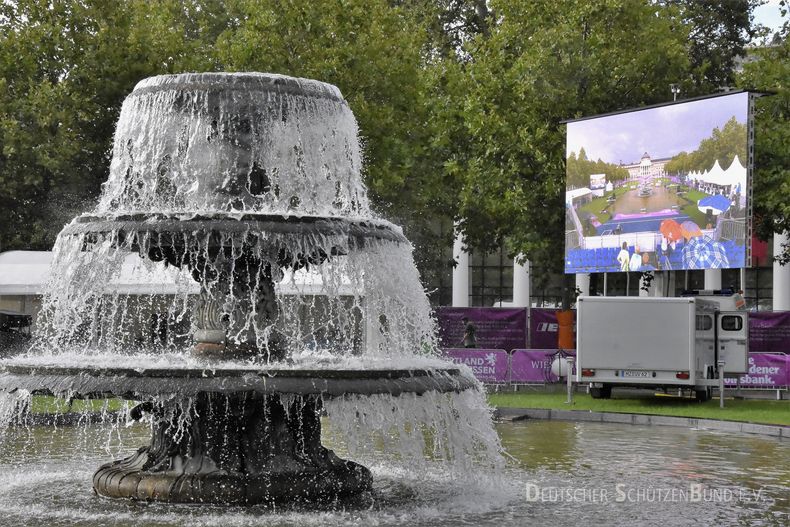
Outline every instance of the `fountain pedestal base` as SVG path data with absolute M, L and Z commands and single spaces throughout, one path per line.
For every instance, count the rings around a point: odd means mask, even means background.
M 372 479 L 369 469 L 351 461 L 343 460 L 321 445 L 320 400 L 314 396 L 262 395 L 250 391 L 229 395 L 203 392 L 185 403 L 144 403 L 145 410 L 151 412 L 154 420 L 151 444 L 138 450 L 133 456 L 101 466 L 92 478 L 95 492 L 106 497 L 190 503 L 256 504 L 327 503 L 352 498 L 371 489 Z

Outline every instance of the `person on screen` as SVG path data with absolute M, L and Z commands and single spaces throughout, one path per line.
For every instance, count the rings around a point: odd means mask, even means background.
M 631 256 L 629 262 L 629 271 L 638 271 L 642 264 L 642 255 L 640 254 L 639 247 L 635 246 L 634 252 Z
M 672 267 L 670 261 L 672 253 L 676 250 L 676 241 L 669 239 L 663 235 L 661 243 L 661 251 L 662 257 L 661 268 L 665 270 L 672 270 Z
M 623 242 L 622 247 L 619 253 L 618 252 L 617 260 L 620 265 L 620 271 L 628 271 L 630 258 L 630 254 L 628 250 L 627 242 Z
M 469 321 L 468 317 L 463 317 L 462 322 L 464 326 L 464 333 L 462 341 L 462 347 L 467 348 L 477 348 L 476 335 L 476 326 Z
M 645 251 L 642 255 L 642 260 L 641 265 L 638 270 L 642 272 L 647 271 L 653 271 L 657 269 L 650 263 L 650 255 Z

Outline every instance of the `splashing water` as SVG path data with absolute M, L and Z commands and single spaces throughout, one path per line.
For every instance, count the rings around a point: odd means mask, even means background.
M 360 174 L 361 160 L 356 121 L 337 88 L 321 82 L 268 74 L 217 74 L 208 73 L 154 77 L 141 81 L 124 103 L 116 130 L 110 174 L 96 212 L 117 213 L 147 211 L 231 212 L 256 212 L 326 216 L 368 216 L 369 205 Z
M 435 350 L 435 325 L 411 255 L 412 249 L 397 227 L 372 216 L 360 174 L 361 160 L 355 119 L 336 87 L 320 82 L 263 74 L 191 74 L 159 77 L 143 80 L 124 103 L 115 136 L 111 172 L 96 210 L 88 217 L 105 219 L 110 225 L 99 233 L 85 229 L 84 218 L 77 218 L 59 237 L 54 247 L 53 278 L 43 302 L 42 326 L 35 354 L 89 354 L 88 363 L 158 348 L 172 352 L 187 350 L 194 324 L 191 319 L 199 291 L 192 278 L 202 283 L 207 295 L 218 304 L 227 339 L 265 350 L 275 337 L 291 356 L 307 349 L 326 351 L 335 356 L 411 357 Z M 393 231 L 396 239 L 356 239 L 331 227 L 328 232 L 275 232 L 260 230 L 241 220 L 248 214 L 279 215 L 283 218 L 355 220 Z M 275 284 L 273 306 L 267 306 L 266 277 Z M 157 276 L 168 282 L 165 294 L 158 290 Z M 161 263 L 150 259 L 176 264 L 163 276 Z M 222 222 L 221 228 L 205 230 L 205 222 Z M 253 359 L 269 361 L 272 357 L 262 353 Z M 198 217 L 207 220 L 199 225 L 188 220 Z M 127 221 L 143 213 L 144 221 Z M 276 316 L 262 316 L 267 309 Z
M 110 175 L 96 209 L 73 220 L 60 234 L 54 246 L 53 270 L 31 349 L 4 362 L 4 366 L 152 369 L 380 370 L 441 369 L 449 366 L 438 354 L 435 324 L 412 257 L 413 250 L 400 228 L 372 214 L 361 176 L 361 156 L 355 119 L 336 87 L 319 82 L 267 74 L 190 74 L 157 77 L 140 82 L 124 103 L 115 135 Z M 317 397 L 330 424 L 323 433 L 346 454 L 403 475 L 405 480 L 499 481 L 503 453 L 480 385 L 463 365 L 460 373 L 475 387 L 460 392 L 362 396 Z M 179 392 L 176 378 L 172 387 L 153 398 L 153 404 L 168 408 L 172 438 L 185 433 L 198 416 L 194 399 Z M 31 393 L 20 391 L 0 397 L 0 424 L 30 426 Z M 100 408 L 98 421 L 107 428 L 108 446 L 124 450 L 121 430 L 131 425 L 131 401 L 116 409 Z M 193 341 L 239 352 L 210 357 L 195 352 Z M 85 405 L 75 422 L 87 428 L 96 425 L 95 408 Z M 72 407 L 56 411 L 51 423 L 74 422 Z M 292 405 L 294 394 L 271 395 L 286 412 Z M 57 395 L 69 401 L 75 394 L 66 385 Z

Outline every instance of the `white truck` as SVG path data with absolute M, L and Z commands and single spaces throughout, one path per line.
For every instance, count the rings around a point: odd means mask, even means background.
M 613 387 L 638 387 L 665 390 L 693 390 L 697 400 L 708 400 L 712 386 L 718 385 L 720 360 L 724 362 L 723 377 L 748 372 L 748 317 L 742 296 L 724 291 L 694 291 L 687 296 L 670 298 L 644 297 L 615 297 L 581 296 L 577 301 L 577 350 L 576 383 L 589 383 L 591 397 L 609 399 Z

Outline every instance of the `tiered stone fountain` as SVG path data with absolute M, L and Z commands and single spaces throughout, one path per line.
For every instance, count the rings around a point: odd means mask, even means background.
M 341 396 L 463 391 L 477 384 L 453 367 L 391 367 L 433 345 L 427 305 L 411 263 L 410 248 L 400 229 L 371 215 L 360 175 L 360 155 L 353 117 L 337 88 L 323 83 L 268 74 L 185 74 L 151 78 L 140 82 L 125 102 L 116 133 L 110 177 L 96 211 L 78 217 L 63 230 L 56 245 L 55 277 L 43 311 L 45 330 L 31 356 L 46 354 L 51 360 L 6 362 L 0 377 L 0 390 L 86 398 L 115 396 L 140 401 L 130 417 L 152 419 L 152 442 L 130 457 L 99 467 L 93 478 L 94 491 L 103 496 L 175 502 L 254 503 L 332 502 L 370 490 L 372 473 L 362 465 L 341 459 L 321 444 L 322 401 Z M 172 302 L 168 313 L 191 311 L 193 345 L 172 368 L 143 365 L 153 355 L 127 352 L 119 336 L 135 323 L 127 298 L 108 293 L 118 263 L 131 254 L 186 272 L 201 286 L 198 299 L 186 294 Z M 304 344 L 305 332 L 292 326 L 295 311 L 276 291 L 284 276 L 300 272 L 322 275 L 335 318 L 352 318 L 329 283 L 339 274 L 348 275 L 366 293 L 353 296 L 357 322 L 337 322 L 326 345 L 334 360 L 307 367 L 295 358 Z M 342 367 L 350 359 L 383 359 L 389 367 Z M 360 346 L 360 326 L 368 328 Z

